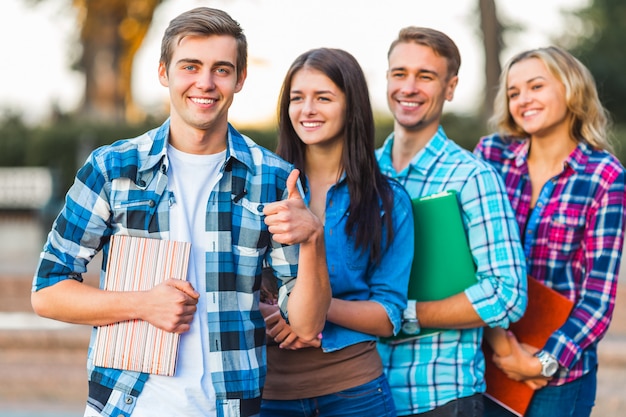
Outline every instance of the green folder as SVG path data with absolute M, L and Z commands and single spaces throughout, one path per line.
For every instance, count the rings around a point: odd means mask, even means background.
M 408 290 L 408 298 L 420 301 L 430 301 L 443 299 L 463 291 L 477 282 L 476 275 L 476 269 L 463 224 L 456 191 L 451 190 L 424 197 L 413 199 L 413 209 L 415 228 L 415 250 Z M 438 332 L 443 329 L 422 328 L 421 332 L 417 335 L 407 335 L 401 331 L 398 335 L 382 339 L 389 343 L 397 343 L 430 335 Z

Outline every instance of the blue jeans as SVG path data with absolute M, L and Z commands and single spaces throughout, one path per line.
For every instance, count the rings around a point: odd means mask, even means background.
M 589 417 L 595 402 L 597 383 L 597 367 L 587 374 L 576 380 L 560 386 L 547 386 L 535 392 L 525 416 L 526 417 Z M 485 399 L 485 408 L 484 417 L 513 417 L 513 414 L 486 398 Z
M 313 398 L 293 400 L 262 400 L 260 417 L 346 417 L 350 416 L 359 417 L 396 417 L 396 412 L 386 376 L 382 375 L 366 384 L 335 393 Z

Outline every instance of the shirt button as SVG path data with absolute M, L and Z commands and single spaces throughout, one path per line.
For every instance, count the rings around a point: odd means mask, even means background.
M 257 208 L 258 211 L 261 212 L 263 211 L 264 207 L 264 205 L 263 204 L 259 204 Z
M 149 206 L 152 207 L 153 207 L 157 204 L 152 200 L 149 201 Z
M 137 183 L 138 186 L 140 187 L 144 187 L 146 186 L 146 182 L 143 180 L 139 180 Z
M 132 404 L 134 400 L 133 397 L 129 396 L 127 396 L 125 400 L 125 403 L 128 404 Z

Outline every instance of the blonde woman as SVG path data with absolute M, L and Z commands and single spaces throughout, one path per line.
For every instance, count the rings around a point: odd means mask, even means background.
M 625 195 L 624 168 L 612 153 L 607 137 L 607 115 L 598 98 L 595 83 L 589 71 L 572 55 L 560 48 L 554 46 L 519 53 L 505 65 L 495 103 L 495 114 L 491 120 L 499 132 L 481 139 L 474 152 L 493 165 L 503 177 L 522 236 L 529 275 L 564 295 L 576 304 L 565 324 L 555 331 L 544 346 L 522 346 L 511 332 L 506 335 L 511 353 L 507 356 L 495 355 L 494 361 L 510 378 L 524 381 L 536 390 L 526 416 L 589 416 L 595 401 L 597 363 L 597 345 L 609 326 L 614 306 L 624 232 Z M 511 413 L 486 400 L 484 416 L 503 416 Z

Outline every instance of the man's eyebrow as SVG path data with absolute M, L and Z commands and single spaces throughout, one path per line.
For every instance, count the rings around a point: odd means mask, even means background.
M 431 74 L 435 76 L 439 77 L 439 74 L 434 70 L 427 69 L 423 68 L 421 68 L 417 70 L 418 75 L 419 74 Z M 403 71 L 405 72 L 409 70 L 405 67 L 393 67 L 388 69 L 388 71 L 392 72 L 397 71 Z
M 202 64 L 202 61 L 201 61 L 197 59 L 187 58 L 183 58 L 176 61 L 176 64 L 184 64 L 182 63 L 189 64 Z
M 188 58 L 181 58 L 175 63 L 178 64 L 192 64 L 203 65 L 203 61 L 199 60 L 200 59 Z M 219 67 L 226 66 L 235 69 L 235 64 L 229 61 L 218 61 L 213 64 L 213 67 Z
M 232 62 L 228 61 L 218 61 L 213 64 L 213 67 L 217 67 L 226 66 L 234 69 L 237 67 Z

